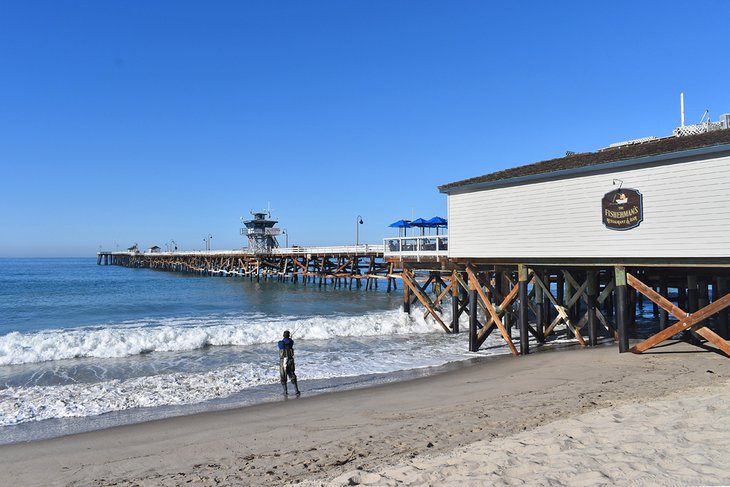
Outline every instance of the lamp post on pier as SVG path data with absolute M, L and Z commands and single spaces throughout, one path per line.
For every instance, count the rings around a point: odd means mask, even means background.
M 285 248 L 287 248 L 289 247 L 288 242 L 288 235 L 289 237 L 288 230 L 286 229 L 282 229 L 282 234 L 285 235 Z
M 362 217 L 363 216 L 358 215 L 356 219 L 356 248 L 359 244 L 359 225 L 363 224 L 364 223 Z

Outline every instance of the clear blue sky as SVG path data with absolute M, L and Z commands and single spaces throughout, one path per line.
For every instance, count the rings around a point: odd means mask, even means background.
M 246 244 L 239 234 L 239 218 L 270 203 L 274 215 L 290 233 L 290 245 L 337 245 L 354 243 L 356 216 L 363 215 L 359 241 L 376 243 L 396 232 L 386 226 L 399 218 L 446 216 L 446 199 L 435 186 L 509 167 L 561 156 L 567 151 L 592 151 L 616 141 L 670 133 L 679 123 L 679 92 L 685 91 L 687 123 L 696 123 L 707 108 L 713 120 L 730 109 L 730 64 L 727 51 L 730 2 L 630 1 L 593 2 L 381 1 L 22 1 L 0 1 L 0 256 L 91 256 L 100 248 L 161 245 L 175 239 L 181 249 L 201 249 L 205 235 L 213 234 L 213 248 L 238 248 Z

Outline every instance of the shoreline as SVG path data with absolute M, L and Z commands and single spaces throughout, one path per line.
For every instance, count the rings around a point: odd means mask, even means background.
M 283 399 L 279 382 L 252 387 L 230 396 L 196 403 L 136 408 L 113 411 L 97 415 L 75 417 L 55 418 L 0 427 L 0 446 L 48 440 L 119 427 L 130 426 L 179 417 L 183 417 L 206 413 L 249 408 L 254 406 L 275 403 Z M 468 366 L 497 356 L 509 354 L 509 350 L 505 346 L 502 353 L 464 352 L 466 358 L 437 365 L 428 365 L 388 372 L 336 377 L 324 379 L 307 379 L 299 381 L 306 397 L 311 397 L 345 391 L 371 388 L 386 384 L 406 381 L 438 374 Z
M 522 357 L 494 356 L 435 374 L 403 381 L 221 411 L 206 412 L 27 443 L 0 446 L 0 464 L 6 478 L 23 485 L 178 485 L 191 481 L 206 485 L 225 484 L 282 485 L 304 481 L 338 486 L 336 478 L 354 470 L 373 471 L 424 456 L 446 454 L 483 440 L 503 438 L 592 411 L 666 398 L 692 396 L 702 388 L 725 384 L 730 376 L 730 359 L 714 353 L 676 342 L 644 355 L 619 354 L 615 346 L 555 351 Z

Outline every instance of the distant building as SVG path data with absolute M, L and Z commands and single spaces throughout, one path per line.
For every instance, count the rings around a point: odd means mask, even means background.
M 147 251 L 149 253 L 159 253 L 161 250 L 162 249 L 158 246 L 152 246 L 154 247 L 150 247 Z

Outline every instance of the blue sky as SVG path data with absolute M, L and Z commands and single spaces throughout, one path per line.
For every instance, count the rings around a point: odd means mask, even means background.
M 91 256 L 99 249 L 123 248 L 135 242 L 145 247 L 175 240 L 181 249 L 201 249 L 205 235 L 213 234 L 213 248 L 238 248 L 246 244 L 239 235 L 239 218 L 268 205 L 290 235 L 290 245 L 340 245 L 354 243 L 356 219 L 361 214 L 360 241 L 376 243 L 396 232 L 386 226 L 399 218 L 446 216 L 446 198 L 435 189 L 438 185 L 510 167 L 561 156 L 567 151 L 593 151 L 617 141 L 653 135 L 668 135 L 679 122 L 679 92 L 685 91 L 687 124 L 698 122 L 707 108 L 713 121 L 730 110 L 727 28 L 730 2 L 713 0 L 691 4 L 676 1 L 613 2 L 362 1 L 192 2 L 178 1 L 0 1 L 0 256 Z

